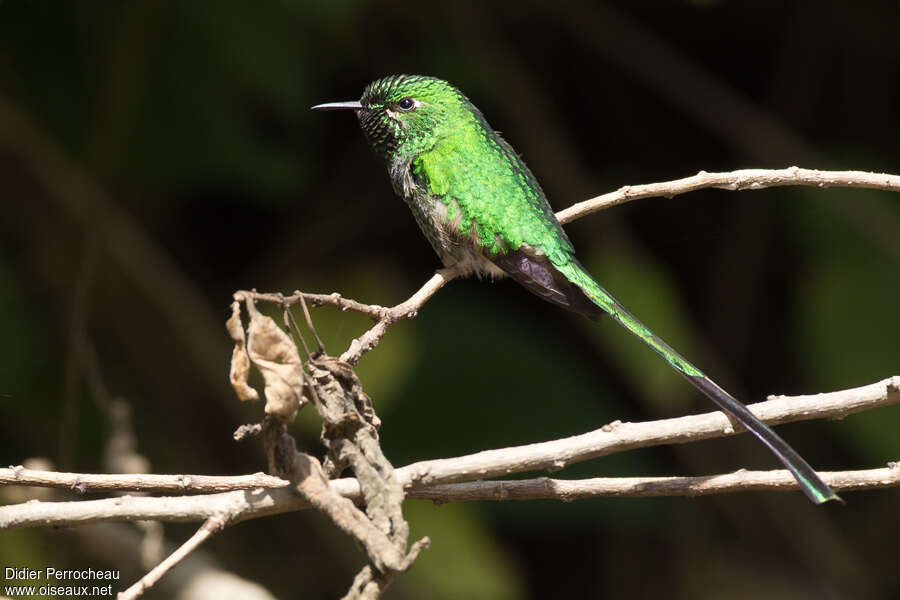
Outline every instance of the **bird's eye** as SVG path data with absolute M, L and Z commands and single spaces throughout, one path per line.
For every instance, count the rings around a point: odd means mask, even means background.
M 411 97 L 407 97 L 400 100 L 397 104 L 398 108 L 402 111 L 409 111 L 416 107 L 415 102 Z

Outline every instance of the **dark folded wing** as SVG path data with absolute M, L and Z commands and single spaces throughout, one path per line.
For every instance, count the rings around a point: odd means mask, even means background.
M 524 245 L 523 248 L 494 256 L 489 259 L 515 280 L 531 292 L 547 301 L 595 320 L 606 313 L 589 299 L 580 288 L 572 283 L 543 255 L 529 252 Z

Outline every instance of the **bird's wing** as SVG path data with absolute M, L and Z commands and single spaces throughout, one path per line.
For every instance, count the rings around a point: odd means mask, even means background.
M 581 288 L 573 283 L 544 255 L 537 252 L 527 244 L 523 244 L 519 249 L 497 254 L 488 258 L 512 278 L 531 292 L 547 301 L 595 320 L 605 314 L 601 308 L 589 299 Z

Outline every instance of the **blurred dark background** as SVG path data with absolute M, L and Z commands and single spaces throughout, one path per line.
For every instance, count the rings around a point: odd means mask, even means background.
M 382 306 L 400 302 L 439 265 L 349 114 L 313 114 L 310 104 L 358 98 L 367 81 L 395 72 L 437 75 L 458 85 L 529 162 L 556 209 L 624 185 L 668 180 L 707 170 L 791 166 L 900 172 L 900 51 L 898 2 L 582 2 L 436 3 L 384 2 L 51 2 L 4 0 L 0 5 L 0 456 L 3 465 L 46 456 L 59 470 L 108 471 L 109 401 L 121 397 L 132 407 L 136 449 L 157 473 L 241 474 L 265 469 L 260 444 L 232 442 L 235 427 L 259 419 L 261 406 L 241 406 L 226 382 L 230 345 L 224 327 L 234 289 L 333 291 Z M 740 398 L 756 402 L 771 393 L 813 393 L 863 385 L 900 372 L 900 210 L 897 196 L 878 191 L 782 188 L 756 192 L 704 191 L 670 199 L 647 199 L 593 215 L 567 227 L 584 263 L 623 304 Z M 560 597 L 783 598 L 898 598 L 898 490 L 846 493 L 847 506 L 812 507 L 800 493 L 747 493 L 716 497 L 447 505 L 407 502 L 414 536 L 431 535 L 432 545 L 388 593 L 388 598 L 521 599 Z M 580 433 L 615 419 L 639 421 L 711 410 L 711 405 L 652 354 L 609 321 L 595 324 L 546 305 L 509 282 L 458 281 L 441 291 L 414 321 L 398 324 L 357 369 L 382 419 L 382 442 L 394 465 Z M 322 518 L 309 512 L 252 521 L 224 531 L 203 547 L 211 561 L 286 598 L 336 598 L 345 592 L 364 555 Z M 896 406 L 833 422 L 813 421 L 778 428 L 817 469 L 875 468 L 898 458 Z M 745 437 L 644 450 L 573 466 L 557 476 L 696 475 L 777 466 L 761 444 Z M 125 556 L 104 557 L 76 531 L 25 530 L 0 533 L 0 563 L 11 566 L 119 567 Z M 330 353 L 339 354 L 368 320 L 319 308 L 312 315 Z M 302 447 L 318 454 L 317 421 L 304 413 L 295 428 Z M 180 544 L 195 527 L 166 525 L 166 540 Z M 124 574 L 123 588 L 142 573 L 134 566 Z M 175 597 L 165 585 L 147 597 Z

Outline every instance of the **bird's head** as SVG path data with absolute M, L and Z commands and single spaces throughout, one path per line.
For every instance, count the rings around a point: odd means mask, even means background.
M 365 89 L 359 101 L 322 104 L 311 108 L 319 110 L 351 109 L 356 111 L 362 129 L 372 148 L 380 155 L 389 160 L 395 157 L 407 159 L 432 148 L 437 142 L 460 128 L 477 121 L 477 111 L 460 91 L 445 81 L 432 77 L 413 75 L 395 75 L 373 81 Z

